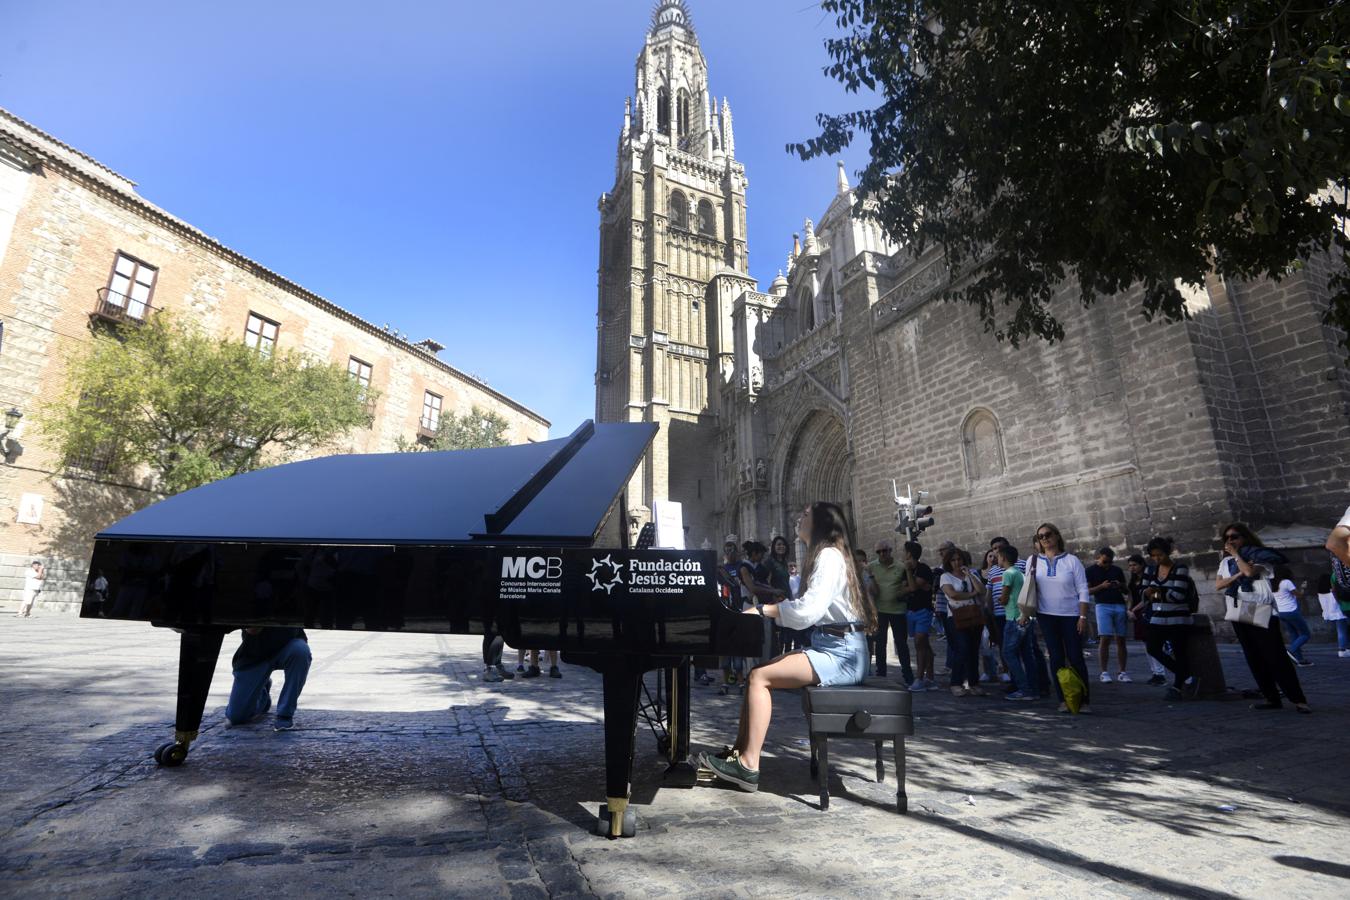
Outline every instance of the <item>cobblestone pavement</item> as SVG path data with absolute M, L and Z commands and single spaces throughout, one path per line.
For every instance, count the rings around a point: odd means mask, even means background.
M 149 755 L 172 731 L 178 636 L 144 625 L 48 618 L 2 620 L 0 648 L 0 895 L 106 897 L 188 892 L 234 897 L 309 896 L 641 897 L 878 896 L 1032 896 L 1344 897 L 1350 894 L 1350 790 L 1345 744 L 1350 731 L 1350 665 L 1325 644 L 1311 649 L 1316 667 L 1300 670 L 1316 714 L 1250 711 L 1246 702 L 1163 702 L 1156 687 L 1094 684 L 1094 717 L 1059 715 L 1049 706 L 935 693 L 916 696 L 917 733 L 909 747 L 909 816 L 895 814 L 893 768 L 875 784 L 870 743 L 833 742 L 831 807 L 819 811 L 796 695 L 780 695 L 758 795 L 712 787 L 664 788 L 651 735 L 639 733 L 634 796 L 640 819 L 638 838 L 611 842 L 589 832 L 603 792 L 599 677 L 567 666 L 564 678 L 481 684 L 477 638 L 311 632 L 315 661 L 293 733 L 276 733 L 266 724 L 226 729 L 222 717 L 234 637 L 227 637 L 201 738 L 182 769 L 159 769 Z M 696 687 L 693 711 L 696 747 L 714 747 L 729 739 L 739 699 Z M 1224 647 L 1229 684 L 1251 686 L 1236 648 Z M 1131 665 L 1138 683 L 1148 676 L 1137 653 Z

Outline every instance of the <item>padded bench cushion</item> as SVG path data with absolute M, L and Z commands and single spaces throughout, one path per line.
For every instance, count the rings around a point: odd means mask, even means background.
M 813 686 L 804 688 L 802 696 L 803 710 L 808 716 L 819 716 L 823 714 L 842 714 L 847 717 L 860 710 L 865 710 L 873 716 L 910 716 L 912 712 L 912 694 L 902 686 L 865 684 L 860 686 L 826 687 Z

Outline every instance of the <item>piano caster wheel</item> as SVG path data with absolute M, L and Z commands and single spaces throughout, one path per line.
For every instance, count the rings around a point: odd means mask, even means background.
M 188 754 L 188 746 L 175 742 L 170 742 L 162 745 L 156 749 L 154 756 L 155 760 L 159 765 L 167 767 L 177 767 L 182 765 Z
M 603 804 L 599 807 L 596 831 L 599 836 L 612 837 L 610 830 L 612 818 L 607 804 Z M 625 810 L 623 814 L 621 837 L 634 837 L 636 833 L 636 815 L 632 808 Z

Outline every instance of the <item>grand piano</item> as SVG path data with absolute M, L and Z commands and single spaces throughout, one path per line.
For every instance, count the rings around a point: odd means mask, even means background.
M 141 621 L 181 632 L 175 738 L 154 751 L 161 766 L 182 765 L 198 732 L 225 633 L 246 626 L 277 626 L 498 636 L 511 646 L 562 651 L 564 660 L 602 673 L 607 802 L 600 808 L 596 830 L 610 837 L 633 836 L 637 820 L 628 806 L 638 710 L 659 716 L 660 746 L 674 767 L 688 769 L 689 661 L 698 656 L 759 656 L 765 651 L 762 622 L 723 605 L 712 552 L 663 550 L 630 546 L 624 488 L 658 429 L 648 423 L 586 423 L 566 438 L 533 444 L 464 451 L 334 456 L 276 466 L 196 488 L 134 513 L 96 535 L 82 616 Z M 645 673 L 659 672 L 658 702 L 648 706 Z M 104 595 L 91 590 L 100 575 L 108 581 Z

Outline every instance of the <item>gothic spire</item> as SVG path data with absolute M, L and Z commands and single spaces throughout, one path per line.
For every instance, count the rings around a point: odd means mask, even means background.
M 691 16 L 683 0 L 658 0 L 652 14 L 652 23 L 649 34 L 653 35 L 666 28 L 678 27 L 688 31 L 694 37 L 694 30 Z

